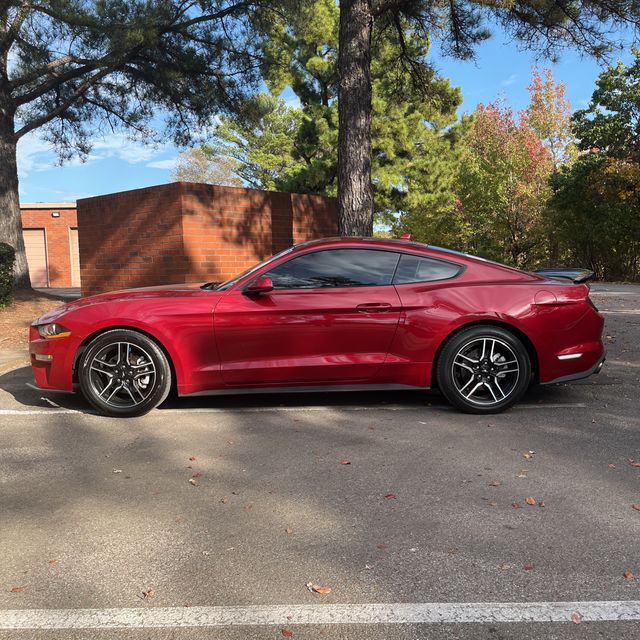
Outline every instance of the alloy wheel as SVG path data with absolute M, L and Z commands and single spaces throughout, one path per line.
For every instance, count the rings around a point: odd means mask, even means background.
M 157 373 L 153 359 L 147 351 L 137 344 L 126 342 L 113 342 L 105 346 L 94 355 L 89 364 L 89 379 L 92 390 L 98 398 L 110 406 L 121 409 L 133 408 L 145 402 L 154 391 Z
M 505 341 L 492 337 L 478 337 L 464 344 L 456 353 L 453 359 L 451 374 L 456 390 L 467 402 L 480 406 L 488 407 L 502 403 L 512 394 L 517 387 L 520 376 L 520 366 L 515 352 Z

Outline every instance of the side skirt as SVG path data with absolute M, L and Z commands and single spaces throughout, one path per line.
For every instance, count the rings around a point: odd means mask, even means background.
M 395 384 L 382 385 L 376 384 L 365 384 L 363 385 L 325 385 L 282 387 L 238 388 L 221 389 L 201 391 L 192 393 L 182 394 L 178 394 L 182 397 L 213 396 L 220 395 L 270 394 L 287 393 L 337 392 L 383 391 L 396 391 L 400 390 L 409 391 L 424 391 L 429 389 L 429 387 Z

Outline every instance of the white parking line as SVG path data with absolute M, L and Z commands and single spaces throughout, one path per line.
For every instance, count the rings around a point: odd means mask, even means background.
M 420 405 L 410 406 L 343 406 L 338 405 L 334 406 L 299 406 L 277 407 L 227 408 L 185 408 L 159 409 L 151 411 L 148 416 L 159 416 L 177 414 L 204 414 L 255 413 L 304 412 L 310 411 L 321 412 L 347 411 L 352 412 L 379 411 L 403 411 L 423 409 L 428 408 Z M 83 411 L 71 409 L 41 408 L 43 409 L 0 409 L 0 416 L 55 415 L 92 415 L 98 416 L 102 415 L 92 410 Z M 514 405 L 513 409 L 537 410 L 548 409 L 564 409 L 587 408 L 586 403 L 538 403 Z M 439 404 L 437 408 L 453 411 L 451 407 Z
M 640 315 L 640 310 L 636 309 L 630 309 L 628 310 L 599 310 L 600 314 L 611 315 Z
M 212 627 L 243 625 L 259 626 L 329 624 L 404 624 L 471 623 L 571 622 L 573 614 L 578 614 L 581 620 L 587 622 L 622 621 L 640 621 L 640 601 L 587 601 L 581 602 L 445 603 L 349 604 L 189 607 L 161 608 L 79 609 L 30 609 L 0 611 L 0 630 L 30 629 L 103 629 L 148 628 Z

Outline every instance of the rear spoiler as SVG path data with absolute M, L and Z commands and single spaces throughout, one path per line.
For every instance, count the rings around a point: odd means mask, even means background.
M 584 283 L 595 278 L 595 274 L 592 270 L 583 269 L 559 268 L 557 269 L 543 269 L 534 271 L 535 274 L 547 277 L 556 278 L 567 279 L 575 283 Z

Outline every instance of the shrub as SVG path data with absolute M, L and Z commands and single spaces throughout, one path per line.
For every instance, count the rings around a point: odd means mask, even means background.
M 15 250 L 11 245 L 0 242 L 0 308 L 8 306 L 12 300 L 14 276 Z

